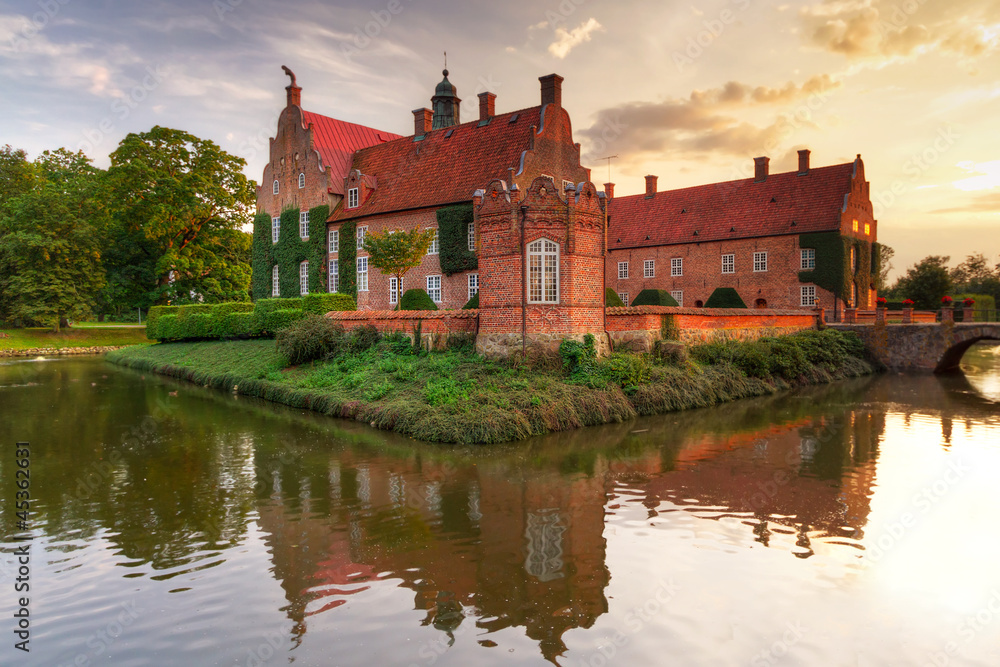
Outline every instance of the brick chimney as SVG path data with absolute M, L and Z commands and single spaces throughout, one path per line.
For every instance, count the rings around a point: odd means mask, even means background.
M 769 173 L 769 157 L 754 157 L 755 169 L 755 173 L 754 182 L 765 182 Z
M 541 105 L 553 104 L 557 106 L 561 106 L 561 86 L 564 78 L 555 73 L 538 78 L 541 83 Z
M 810 155 L 811 151 L 807 149 L 798 150 L 798 175 L 804 175 L 808 173 L 810 168 Z
M 489 92 L 485 92 L 478 95 L 479 101 L 479 121 L 487 121 L 495 115 L 495 106 L 496 94 Z
M 646 189 L 645 198 L 652 198 L 655 196 L 657 189 L 657 176 L 653 175 L 648 175 L 645 177 L 646 183 Z
M 610 200 L 614 198 L 614 191 L 615 183 L 604 183 L 604 189 L 607 199 Z
M 301 95 L 302 87 L 290 85 L 286 87 L 286 100 L 287 106 L 301 106 Z
M 432 110 L 425 108 L 413 110 L 414 120 L 414 130 L 415 136 L 421 136 L 426 134 L 431 131 L 433 122 L 433 114 Z

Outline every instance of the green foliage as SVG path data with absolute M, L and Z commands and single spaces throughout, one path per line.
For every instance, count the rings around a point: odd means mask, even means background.
M 988 294 L 977 294 L 967 293 L 953 295 L 954 301 L 954 307 L 956 311 L 960 311 L 964 308 L 963 303 L 965 299 L 970 298 L 974 300 L 973 313 L 973 321 L 989 321 L 989 317 L 991 310 L 995 319 L 996 311 L 996 303 L 994 297 Z
M 640 306 L 644 305 L 677 307 L 679 304 L 667 291 L 658 289 L 643 289 L 632 301 L 631 306 Z
M 287 365 L 298 365 L 337 354 L 345 347 L 347 337 L 343 327 L 321 315 L 310 313 L 281 330 L 276 334 L 275 341 L 277 350 L 284 358 Z
M 407 231 L 389 231 L 382 233 L 367 232 L 363 246 L 369 255 L 369 264 L 385 275 L 395 276 L 401 289 L 405 274 L 413 268 L 419 266 L 429 249 L 434 237 L 434 230 L 414 228 Z
M 571 374 L 575 372 L 581 365 L 589 363 L 596 359 L 595 338 L 592 334 L 587 334 L 583 342 L 573 339 L 568 338 L 563 340 L 560 344 L 559 349 L 559 355 L 562 359 L 564 368 Z
M 794 380 L 812 373 L 815 367 L 830 372 L 846 364 L 850 358 L 861 359 L 864 353 L 863 343 L 855 333 L 827 329 L 822 331 L 805 331 L 787 336 L 762 338 L 754 341 L 718 341 L 693 347 L 690 355 L 696 360 L 710 365 L 731 364 L 749 377 L 759 378 L 778 377 L 788 380 Z
M 662 340 L 679 340 L 680 336 L 680 330 L 677 324 L 675 315 L 669 314 L 661 315 L 661 328 L 660 332 Z
M 715 289 L 703 307 L 707 308 L 748 308 L 734 288 L 721 287 Z
M 309 294 L 323 294 L 328 292 L 329 285 L 328 274 L 328 251 L 327 246 L 328 238 L 326 221 L 329 217 L 329 205 L 320 205 L 309 210 L 309 239 L 304 242 L 308 245 L 307 258 L 309 262 L 308 281 Z
M 348 295 L 357 300 L 357 268 L 356 264 L 357 254 L 357 244 L 356 240 L 357 228 L 355 221 L 348 221 L 341 224 L 339 231 L 340 242 L 338 255 L 339 261 L 338 292 Z
M 398 308 L 403 311 L 422 310 L 438 310 L 438 307 L 429 296 L 426 291 L 420 288 L 414 288 L 406 291 L 400 299 Z
M 479 309 L 479 293 L 477 292 L 463 307 L 462 309 Z
M 803 234 L 799 236 L 799 247 L 815 249 L 816 269 L 799 271 L 799 281 L 805 283 L 812 283 L 840 297 L 847 295 L 845 284 L 848 279 L 846 248 L 845 240 L 838 231 Z
M 302 309 L 307 313 L 325 314 L 334 311 L 353 311 L 357 309 L 356 303 L 353 298 L 345 294 L 339 293 L 311 293 L 302 298 Z
M 608 287 L 605 294 L 606 307 L 623 307 L 626 305 L 612 288 Z
M 254 301 L 272 297 L 272 268 L 275 263 L 272 240 L 271 217 L 264 211 L 255 216 L 253 224 L 252 267 L 252 278 L 251 293 Z
M 965 260 L 950 271 L 953 284 L 953 290 L 957 292 L 985 295 L 990 295 L 995 302 L 1000 299 L 1000 264 L 992 265 L 990 260 L 981 253 L 975 253 L 967 256 Z M 983 307 L 977 302 L 977 308 Z
M 439 238 L 439 260 L 442 273 L 449 275 L 478 269 L 478 261 L 476 253 L 468 249 L 468 236 L 469 226 L 474 224 L 474 216 L 472 204 L 459 204 L 438 209 L 436 213 Z
M 952 285 L 952 280 L 947 267 L 949 256 L 928 256 L 909 269 L 905 275 L 899 279 L 894 291 L 900 296 L 914 300 L 914 308 L 926 310 L 934 310 L 940 307 L 941 299 L 951 291 Z

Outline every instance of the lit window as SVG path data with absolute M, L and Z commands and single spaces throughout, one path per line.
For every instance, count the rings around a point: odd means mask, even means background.
M 305 175 L 304 173 L 300 173 L 298 179 L 298 186 L 300 189 L 305 187 Z
M 754 264 L 754 272 L 765 272 L 768 270 L 767 251 L 761 252 L 754 252 L 753 256 Z
M 474 222 L 468 223 L 467 242 L 467 246 L 469 251 L 475 251 L 475 227 Z
M 468 299 L 472 299 L 478 293 L 479 287 L 479 277 L 477 273 L 475 274 L 468 274 Z
M 367 226 L 362 226 L 357 228 L 356 234 L 357 238 L 357 249 L 362 250 L 364 244 Z
M 623 293 L 618 293 L 618 296 L 623 303 L 627 306 L 629 305 L 629 293 L 625 292 L 621 292 Z
M 864 229 L 865 231 L 865 235 L 870 235 L 871 231 L 871 227 L 869 223 L 865 223 Z
M 855 219 L 852 226 L 855 233 L 859 231 L 859 224 L 858 220 Z
M 618 279 L 626 279 L 629 277 L 628 266 L 628 262 L 618 262 Z
M 427 292 L 433 302 L 438 303 L 442 302 L 441 284 L 441 276 L 437 275 L 438 276 L 427 276 L 426 280 Z
M 279 276 L 279 268 L 277 264 L 274 264 L 272 271 L 272 297 L 280 297 Z
M 356 208 L 358 205 L 358 188 L 352 188 L 348 190 L 348 208 Z
M 279 182 L 276 178 L 273 182 L 272 191 L 274 195 L 280 194 L 279 193 Z
M 671 291 L 670 293 L 679 306 L 683 306 L 683 291 Z
M 807 286 L 801 286 L 800 291 L 801 298 L 800 303 L 802 307 L 810 307 L 815 305 L 816 297 L 816 289 L 815 285 L 809 285 Z
M 389 304 L 397 304 L 399 295 L 398 279 L 395 277 L 390 277 L 389 284 Z
M 721 272 L 724 274 L 735 274 L 735 254 L 722 254 L 722 268 Z
M 644 278 L 651 278 L 655 277 L 655 260 L 650 259 L 644 261 Z
M 299 226 L 299 234 L 301 239 L 308 239 L 309 235 L 309 215 L 308 211 L 300 211 Z
M 671 258 L 671 276 L 683 276 L 683 258 Z
M 339 252 L 339 230 L 330 230 L 328 235 L 329 249 L 329 253 L 335 253 Z
M 272 217 L 272 243 L 277 243 L 279 238 L 280 228 L 280 217 Z
M 807 249 L 801 249 L 801 261 L 800 268 L 804 270 L 816 269 L 815 253 L 815 249 L 805 248 Z
M 308 294 L 308 261 L 304 261 L 300 263 L 300 295 L 304 295 Z
M 356 257 L 357 269 L 357 291 L 368 291 L 368 257 Z
M 438 230 L 434 228 L 434 234 L 430 245 L 427 252 L 428 255 L 437 254 L 439 253 L 439 241 Z
M 339 260 L 335 259 L 329 261 L 329 292 L 334 293 L 338 291 L 339 287 Z
M 558 268 L 559 256 L 559 245 L 547 239 L 539 239 L 528 245 L 529 283 L 529 303 L 557 303 L 559 274 Z

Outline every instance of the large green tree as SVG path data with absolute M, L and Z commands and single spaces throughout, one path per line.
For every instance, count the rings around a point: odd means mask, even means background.
M 990 259 L 982 253 L 975 253 L 967 256 L 965 260 L 951 271 L 951 276 L 956 292 L 964 293 L 993 295 L 995 299 L 1000 298 L 1000 265 L 993 265 Z
M 951 290 L 953 283 L 947 266 L 950 259 L 948 256 L 928 256 L 909 269 L 905 275 L 901 277 L 894 288 L 894 292 L 902 298 L 913 299 L 916 309 L 938 309 L 941 305 L 941 299 Z
M 26 179 L 27 186 L 5 200 L 0 208 L 0 298 L 8 317 L 47 324 L 58 330 L 63 319 L 86 316 L 92 311 L 96 293 L 104 283 L 104 272 L 101 260 L 101 242 L 108 220 L 106 185 L 103 172 L 93 166 L 84 154 L 60 150 L 43 153 L 32 165 Z
M 369 262 L 383 274 L 396 276 L 399 294 L 403 293 L 403 278 L 407 272 L 421 263 L 433 240 L 436 231 L 416 228 L 407 231 L 390 231 L 383 233 L 366 233 L 363 248 L 369 253 Z
M 135 279 L 148 281 L 143 290 L 149 303 L 197 301 L 214 302 L 249 298 L 251 237 L 240 229 L 250 221 L 255 201 L 255 184 L 242 173 L 246 161 L 224 151 L 212 141 L 201 139 L 183 131 L 158 126 L 145 133 L 129 134 L 112 154 L 108 174 L 115 202 L 116 238 L 131 240 L 130 250 L 138 254 L 128 266 L 145 268 Z

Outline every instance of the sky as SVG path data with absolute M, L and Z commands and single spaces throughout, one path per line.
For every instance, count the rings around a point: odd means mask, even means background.
M 446 57 L 467 121 L 478 116 L 478 92 L 496 92 L 498 114 L 539 104 L 539 77 L 554 72 L 564 76 L 563 99 L 595 184 L 607 182 L 609 164 L 617 195 L 643 192 L 645 174 L 656 174 L 662 190 L 752 176 L 754 156 L 769 155 L 772 173 L 796 168 L 796 150 L 810 148 L 814 167 L 842 163 L 862 154 L 879 224 L 879 241 L 895 248 L 894 276 L 929 254 L 951 255 L 953 266 L 974 251 L 1000 262 L 1000 0 L 718 0 L 691 2 L 616 0 L 341 0 L 178 0 L 173 2 L 102 0 L 0 0 L 0 143 L 27 150 L 30 156 L 59 147 L 82 150 L 101 167 L 124 136 L 160 125 L 185 130 L 247 160 L 247 177 L 260 179 L 288 83 L 282 64 L 296 72 L 304 109 L 403 135 L 412 134 L 412 109 L 428 106 Z

